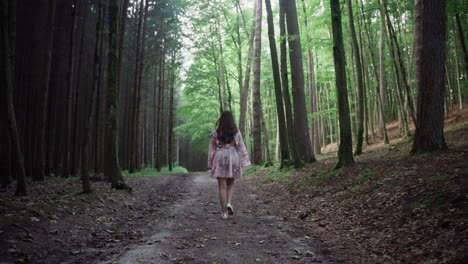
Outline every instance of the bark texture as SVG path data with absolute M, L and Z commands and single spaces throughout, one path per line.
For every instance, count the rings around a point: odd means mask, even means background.
M 307 162 L 311 162 L 315 161 L 311 146 L 307 119 L 307 115 L 305 102 L 304 83 L 304 74 L 302 58 L 302 52 L 298 22 L 296 4 L 295 0 L 287 0 L 285 5 L 286 21 L 288 36 L 290 64 L 291 68 L 292 90 L 294 114 L 294 127 L 295 137 L 299 153 L 303 161 Z
M 256 16 L 255 14 L 256 24 L 254 47 L 255 47 L 254 52 L 253 75 L 254 75 L 252 97 L 253 132 L 253 163 L 257 165 L 263 163 L 261 132 L 261 106 L 260 91 L 261 49 L 261 34 L 262 12 L 262 0 L 257 0 L 256 3 Z
M 335 70 L 336 82 L 338 101 L 339 126 L 340 128 L 340 138 L 338 154 L 338 161 L 336 168 L 347 166 L 354 164 L 352 149 L 352 142 L 351 127 L 349 105 L 348 101 L 347 88 L 345 64 L 345 56 L 343 42 L 341 19 L 341 14 L 339 0 L 330 0 L 331 14 L 333 38 L 333 50 Z
M 412 149 L 412 153 L 426 152 L 446 149 L 447 146 L 445 142 L 443 130 L 444 126 L 444 113 L 445 69 L 444 65 L 446 54 L 446 48 L 445 37 L 446 33 L 445 16 L 445 1 L 415 0 L 415 33 L 416 65 L 417 107 L 416 130 Z

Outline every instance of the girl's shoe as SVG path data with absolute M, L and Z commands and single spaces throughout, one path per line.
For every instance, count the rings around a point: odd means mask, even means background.
M 227 208 L 228 212 L 229 215 L 233 215 L 234 213 L 233 206 L 231 204 L 227 204 Z
M 226 212 L 222 212 L 222 216 L 221 214 L 222 219 L 226 220 L 227 218 L 228 220 L 228 213 Z

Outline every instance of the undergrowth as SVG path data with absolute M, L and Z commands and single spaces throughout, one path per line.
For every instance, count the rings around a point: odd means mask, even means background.
M 166 175 L 173 174 L 188 173 L 188 170 L 185 168 L 180 166 L 176 166 L 175 168 L 174 166 L 172 171 L 169 171 L 168 167 L 165 167 L 161 168 L 161 171 L 157 171 L 156 169 L 148 167 L 134 173 L 130 173 L 126 170 L 122 171 L 123 176 L 126 177 L 132 178 L 143 177 L 158 177 Z

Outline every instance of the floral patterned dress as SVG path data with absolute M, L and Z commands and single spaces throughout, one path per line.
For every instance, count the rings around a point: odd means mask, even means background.
M 251 165 L 248 155 L 241 133 L 237 132 L 234 138 L 234 142 L 230 144 L 221 144 L 217 139 L 217 134 L 215 129 L 211 134 L 211 141 L 209 146 L 208 159 L 208 168 L 211 168 L 211 172 L 210 177 L 215 178 L 237 178 L 241 177 L 242 173 L 242 168 Z

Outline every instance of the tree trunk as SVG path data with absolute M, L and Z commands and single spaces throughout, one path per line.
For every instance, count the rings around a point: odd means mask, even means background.
M 446 50 L 445 37 L 446 33 L 445 18 L 445 1 L 435 1 L 415 0 L 415 30 L 416 64 L 416 80 L 418 92 L 416 128 L 414 140 L 411 152 L 416 153 L 434 151 L 447 149 L 443 133 L 444 123 L 444 102 L 445 80 L 445 70 L 444 65 L 446 54 Z
M 303 163 L 301 157 L 297 148 L 294 131 L 294 126 L 292 110 L 291 102 L 289 92 L 289 87 L 287 62 L 286 31 L 286 25 L 285 20 L 286 16 L 285 11 L 286 0 L 280 0 L 279 20 L 280 22 L 280 51 L 281 53 L 280 58 L 281 66 L 280 64 L 282 86 L 283 92 L 282 91 L 285 107 L 285 116 L 287 129 L 288 143 L 293 162 L 295 167 L 298 168 L 303 166 Z
M 305 103 L 304 82 L 302 56 L 302 50 L 301 46 L 298 22 L 296 6 L 295 0 L 287 0 L 285 6 L 286 22 L 288 33 L 289 53 L 291 69 L 293 103 L 294 111 L 294 127 L 295 137 L 299 152 L 303 161 L 308 162 L 312 162 L 316 160 L 311 148 L 309 132 L 307 120 L 307 115 Z
M 461 89 L 460 80 L 461 74 L 459 65 L 458 56 L 456 56 L 456 52 L 457 48 L 456 41 L 455 42 L 455 62 L 456 74 L 457 88 L 458 100 L 459 104 L 459 108 L 460 110 L 463 109 L 462 91 Z M 454 21 L 454 25 L 458 22 Z M 466 63 L 467 64 L 468 66 L 468 63 Z M 456 20 L 455 18 L 454 20 Z M 463 34 L 462 35 L 463 37 Z
M 339 126 L 340 128 L 340 138 L 338 154 L 338 162 L 335 168 L 339 168 L 344 166 L 348 166 L 354 164 L 352 149 L 352 145 L 351 126 L 347 90 L 345 64 L 345 56 L 344 52 L 341 19 L 341 14 L 339 0 L 330 0 L 331 14 L 333 37 L 333 50 L 335 70 L 336 82 L 338 101 Z
M 131 152 L 129 173 L 133 173 L 139 169 L 138 157 L 139 155 L 139 140 L 138 142 L 139 134 L 139 127 L 140 97 L 142 70 L 140 67 L 142 65 L 141 61 L 143 60 L 142 51 L 143 47 L 142 40 L 144 37 L 142 33 L 143 21 L 145 20 L 145 16 L 147 12 L 146 7 L 144 7 L 144 0 L 140 0 L 139 15 L 137 31 L 136 52 L 135 74 L 133 99 L 132 116 L 131 140 L 131 144 L 130 148 Z
M 387 22 L 388 33 L 390 38 L 390 42 L 395 55 L 395 60 L 398 64 L 397 68 L 401 75 L 401 83 L 404 87 L 406 92 L 406 99 L 408 102 L 409 110 L 409 114 L 414 123 L 416 123 L 416 119 L 413 100 L 411 98 L 411 93 L 406 70 L 401 53 L 394 29 L 388 13 L 387 0 L 383 0 L 384 9 Z
M 253 164 L 260 165 L 263 161 L 262 150 L 261 115 L 261 108 L 260 91 L 261 49 L 261 34 L 262 12 L 262 0 L 256 0 L 256 12 L 255 16 L 256 20 L 255 41 L 253 73 L 254 80 L 253 81 L 252 103 L 253 125 Z
M 93 73 L 94 73 L 92 89 L 91 90 L 91 98 L 88 104 L 88 109 L 89 109 L 87 121 L 85 123 L 85 128 L 83 137 L 82 141 L 81 164 L 82 164 L 81 168 L 82 192 L 85 193 L 91 193 L 92 189 L 89 177 L 89 164 L 90 158 L 88 157 L 89 147 L 93 134 L 91 128 L 95 118 L 95 111 L 97 103 L 97 93 L 99 85 L 100 79 L 100 64 L 101 60 L 100 56 L 102 51 L 101 52 L 102 34 L 102 25 L 104 22 L 104 13 L 103 6 L 101 0 L 97 0 L 97 10 L 98 16 L 96 26 L 95 55 L 94 53 L 94 68 Z M 96 125 L 94 129 L 97 130 L 98 126 Z
M 287 139 L 286 124 L 285 120 L 284 111 L 283 99 L 281 89 L 281 83 L 278 60 L 274 31 L 273 17 L 271 7 L 270 0 L 265 0 L 267 15 L 268 29 L 268 33 L 273 74 L 276 103 L 277 114 L 278 118 L 278 129 L 281 152 L 281 159 L 280 168 L 284 167 L 284 166 L 289 164 L 290 157 L 288 144 Z
M 108 73 L 107 107 L 106 108 L 107 115 L 105 144 L 106 153 L 105 160 L 104 173 L 111 181 L 111 188 L 124 189 L 128 188 L 125 183 L 120 170 L 117 145 L 117 127 L 118 100 L 117 95 L 118 85 L 117 81 L 118 59 L 118 9 L 118 0 L 109 0 L 109 30 Z
M 175 53 L 174 51 L 172 55 L 171 72 L 171 80 L 169 86 L 170 91 L 169 92 L 169 110 L 168 131 L 168 163 L 169 171 L 172 171 L 173 167 L 173 136 L 174 114 L 174 100 L 175 78 Z
M 463 52 L 465 67 L 465 71 L 468 75 L 468 55 L 467 46 L 466 48 L 464 33 L 460 19 L 460 13 L 456 13 L 455 16 L 457 28 L 458 36 L 461 46 L 461 48 Z
M 156 158 L 155 167 L 160 172 L 162 165 L 162 135 L 163 127 L 162 129 L 163 121 L 162 123 L 163 111 L 164 93 L 164 89 L 165 83 L 164 85 L 165 63 L 165 44 L 161 44 L 163 45 L 162 49 L 159 69 L 158 92 L 157 98 L 158 102 L 157 111 L 157 118 L 156 141 L 156 147 L 157 145 L 155 157 Z
M 245 75 L 244 83 L 243 88 L 241 91 L 240 114 L 239 125 L 239 129 L 242 135 L 245 135 L 245 124 L 247 109 L 247 101 L 249 92 L 250 76 L 252 60 L 253 55 L 254 51 L 254 45 L 255 29 L 256 21 L 254 20 L 252 24 L 251 34 L 249 40 L 249 45 Z M 257 1 L 255 1 L 254 6 L 254 13 L 255 15 Z
M 118 79 L 117 81 L 120 89 L 122 71 L 123 55 L 124 46 L 125 34 L 125 29 L 127 18 L 127 14 L 128 10 L 129 0 L 123 0 L 122 7 L 121 7 L 119 36 L 119 48 L 118 69 Z
M 379 88 L 376 92 L 380 92 L 379 100 L 381 116 L 379 125 L 381 133 L 384 137 L 384 143 L 389 144 L 386 128 L 386 118 L 388 114 L 387 89 L 386 84 L 387 80 L 386 80 L 385 57 L 385 30 L 386 32 L 384 13 L 381 7 L 380 10 L 381 13 L 380 34 L 379 57 L 380 65 L 379 71 L 380 75 L 380 79 Z
M 16 195 L 27 195 L 27 188 L 23 154 L 21 150 L 20 141 L 16 122 L 15 111 L 13 101 L 13 84 L 11 67 L 12 63 L 11 58 L 10 38 L 8 26 L 9 9 L 8 8 L 8 0 L 0 0 L 1 23 L 0 30 L 1 28 L 0 37 L 0 50 L 4 51 L 0 54 L 1 62 L 1 75 L 0 80 L 2 80 L 1 86 L 5 89 L 0 89 L 2 98 L 6 101 L 7 118 L 8 124 L 8 129 L 11 141 L 13 160 L 15 164 L 14 168 L 16 172 L 17 178 Z
M 358 97 L 358 114 L 357 143 L 355 152 L 356 156 L 362 154 L 363 137 L 364 129 L 364 89 L 362 69 L 361 58 L 360 52 L 355 30 L 354 24 L 354 20 L 352 7 L 351 0 L 346 0 L 347 7 L 350 32 L 352 41 L 351 41 L 353 49 L 354 60 L 356 64 L 357 79 Z
M 317 103 L 318 105 L 317 96 L 317 90 L 315 82 L 314 60 L 312 54 L 312 50 L 308 46 L 307 51 L 308 73 L 310 97 L 310 110 L 313 114 L 317 112 Z M 317 117 L 312 120 L 311 139 L 314 154 L 321 154 L 320 138 L 318 126 L 319 126 L 319 121 Z M 307 28 L 308 26 L 308 20 L 306 15 L 304 15 L 304 23 L 306 27 L 306 37 L 307 43 L 311 43 L 312 39 Z M 304 0 L 302 0 L 303 9 L 303 13 L 306 14 L 306 5 Z

